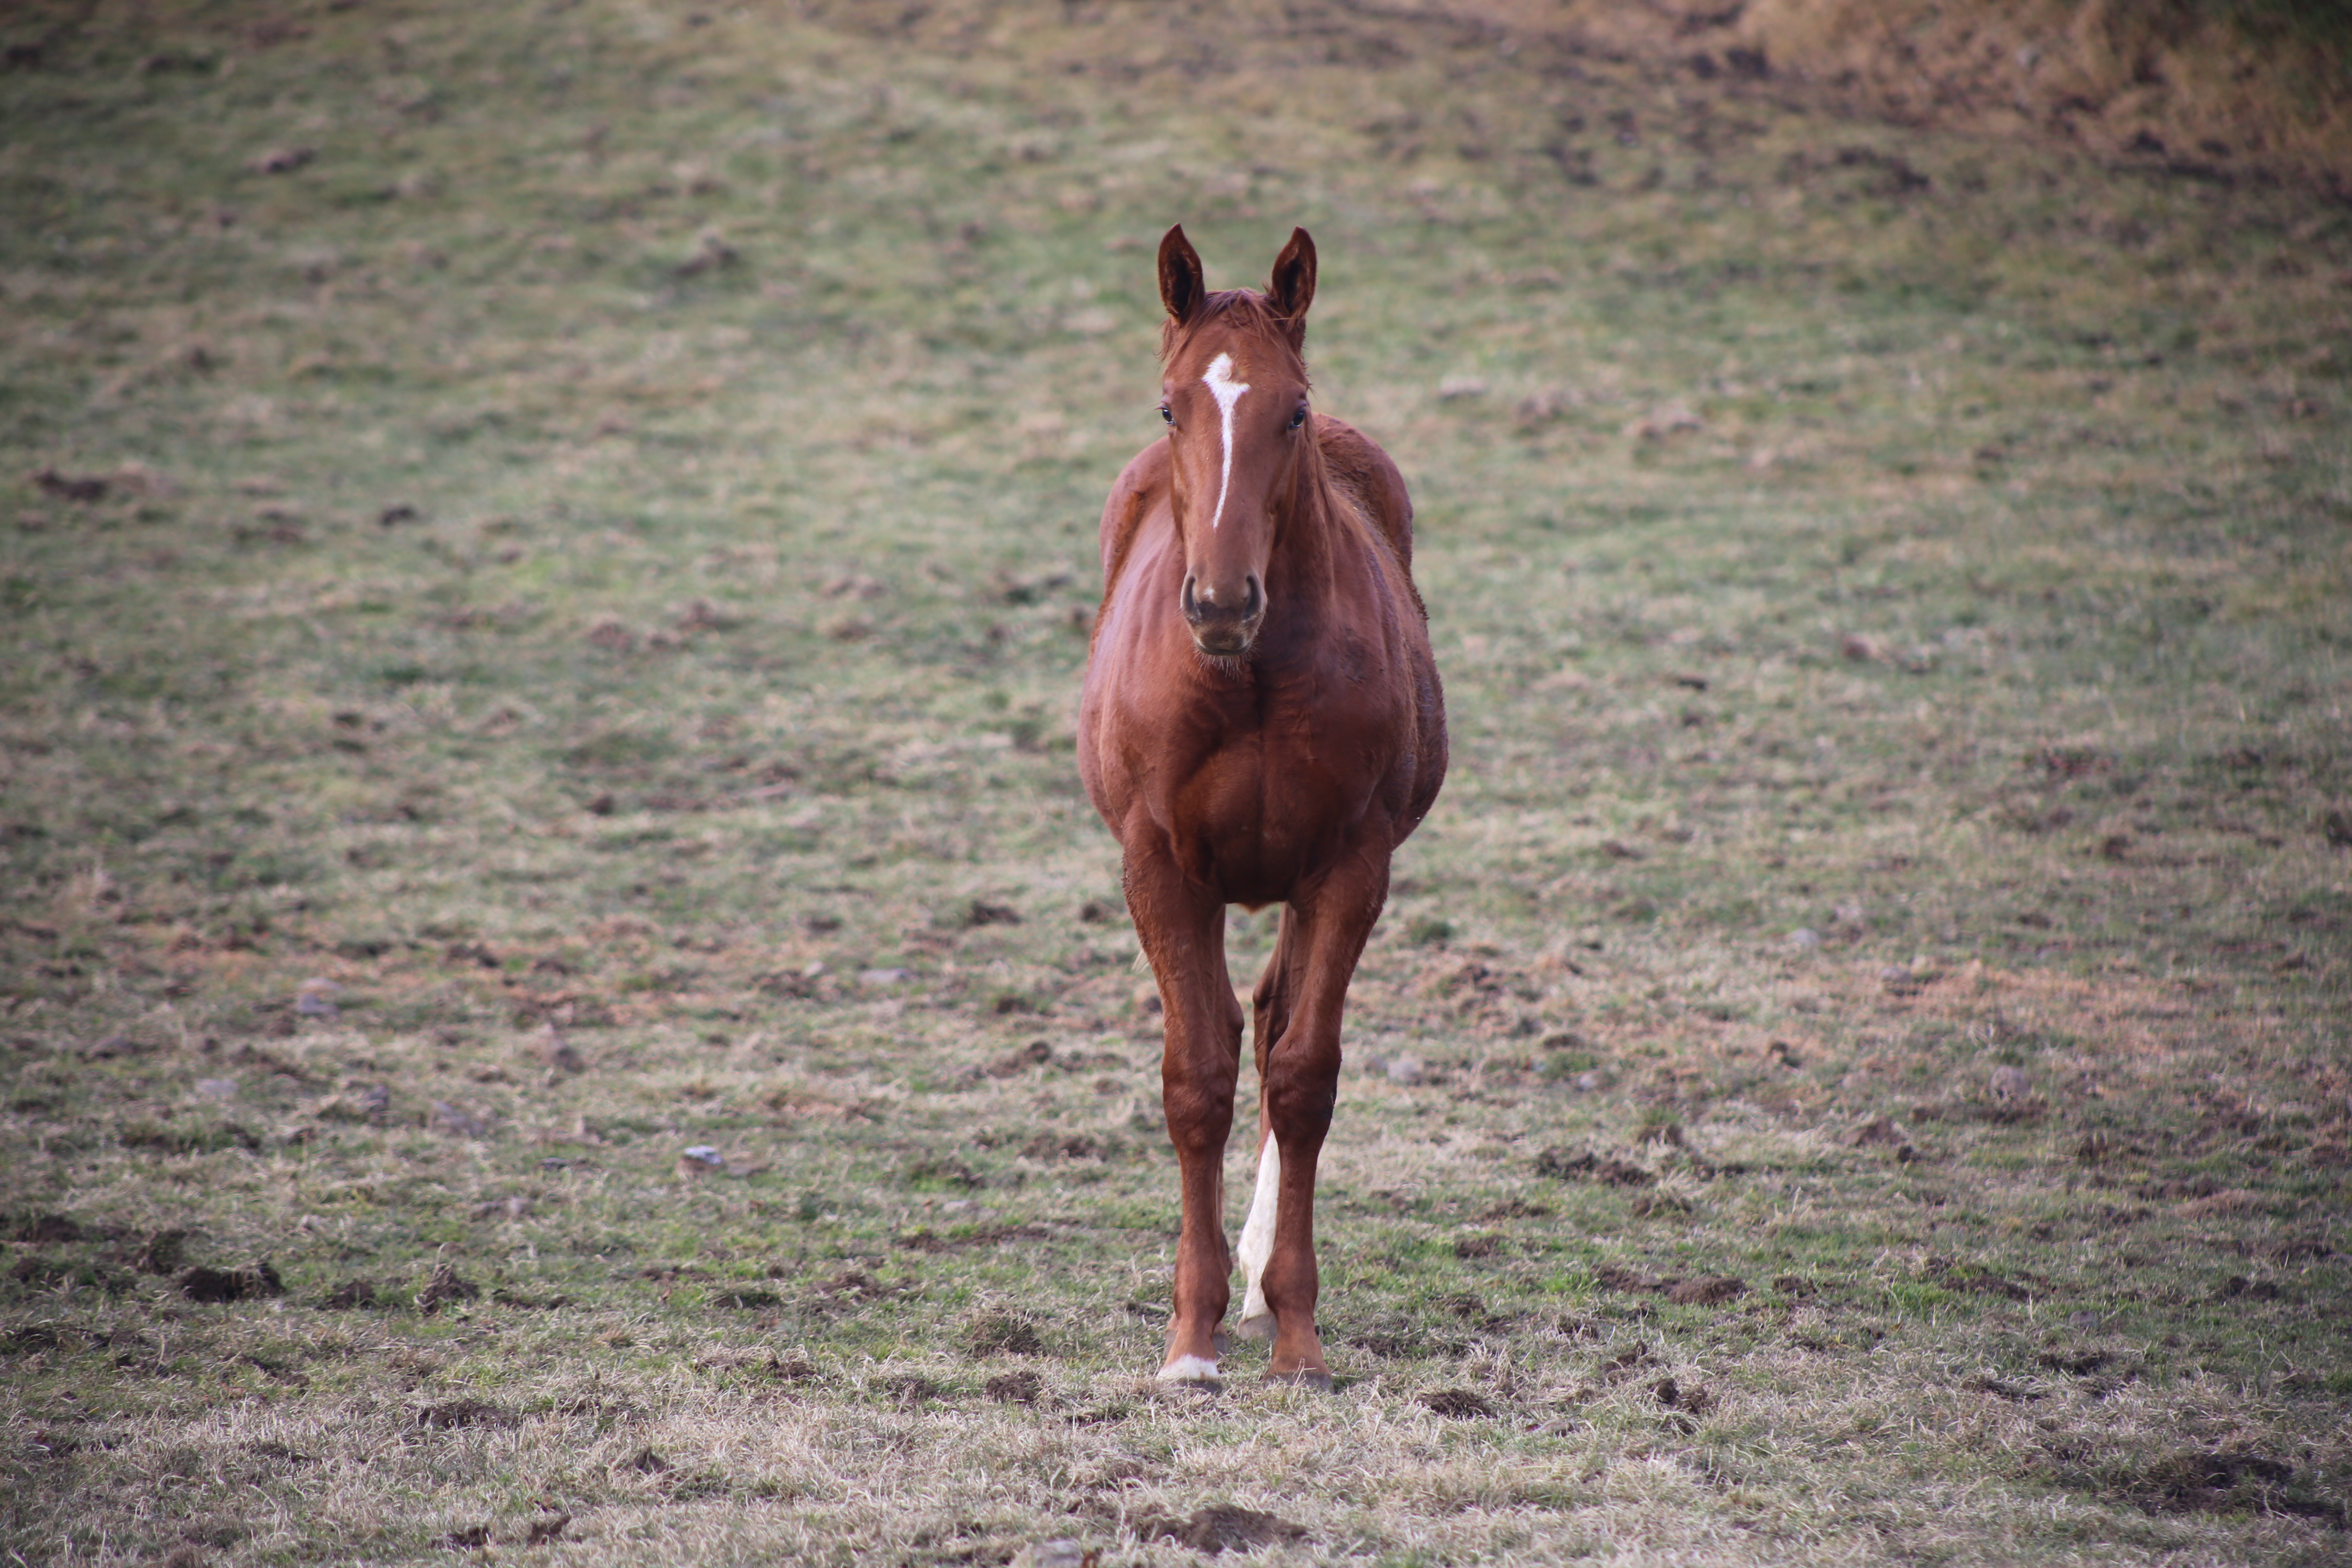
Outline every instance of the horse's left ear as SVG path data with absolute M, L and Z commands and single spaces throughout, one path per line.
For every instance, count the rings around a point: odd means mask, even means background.
M 1310 236 L 1302 228 L 1295 228 L 1289 241 L 1275 261 L 1267 291 L 1268 300 L 1288 324 L 1294 342 L 1303 342 L 1305 319 L 1315 292 L 1317 271 L 1317 252 Z

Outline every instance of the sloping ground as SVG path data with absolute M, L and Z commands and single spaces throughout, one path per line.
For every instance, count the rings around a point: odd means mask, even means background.
M 2326 1563 L 2345 1556 L 2352 1390 L 2352 210 L 2294 186 L 1853 114 L 1738 32 L 1591 8 L 1585 28 L 1355 5 L 864 5 L 77 3 L 0 17 L 0 1553 L 33 1562 L 804 1561 L 989 1566 L 1060 1537 L 1129 1568 L 1254 1540 L 1267 1562 Z M 1388 442 L 1407 471 L 1458 761 L 1359 974 L 1320 1225 L 1338 1395 L 1260 1387 L 1248 1348 L 1214 1399 L 1152 1386 L 1174 1197 L 1157 1110 L 1157 1018 L 1070 752 L 1102 490 L 1154 428 L 1152 241 L 1181 216 L 1222 283 L 1255 280 L 1293 221 L 1318 236 L 1317 400 Z M 1228 929 L 1237 974 L 1266 958 L 1265 913 Z

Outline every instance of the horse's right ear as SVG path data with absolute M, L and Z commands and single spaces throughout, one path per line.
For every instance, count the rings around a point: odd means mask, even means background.
M 1200 258 L 1185 236 L 1181 224 L 1171 227 L 1163 237 L 1159 249 L 1158 266 L 1161 297 L 1172 323 L 1184 324 L 1198 310 L 1206 293 L 1204 273 Z

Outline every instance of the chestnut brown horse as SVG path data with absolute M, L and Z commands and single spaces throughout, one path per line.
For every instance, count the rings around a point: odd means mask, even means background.
M 1254 1047 L 1261 1089 L 1257 1182 L 1239 1245 L 1248 1289 L 1239 1330 L 1274 1340 L 1267 1377 L 1330 1386 L 1315 1314 L 1319 1288 L 1312 1227 L 1316 1169 L 1336 1101 L 1345 991 L 1387 894 L 1391 855 L 1432 807 L 1447 763 L 1443 696 L 1411 567 L 1411 508 L 1401 473 L 1377 445 L 1345 423 L 1311 412 L 1302 344 L 1317 273 L 1313 241 L 1297 229 L 1276 261 L 1267 290 L 1207 291 L 1201 261 L 1179 226 L 1160 246 L 1163 438 L 1131 460 L 1111 490 L 1100 528 L 1106 593 L 1097 619 L 1079 717 L 1079 767 L 1093 804 L 1122 844 L 1126 898 L 1164 1006 L 1163 1092 L 1168 1130 L 1180 1159 L 1182 1212 L 1163 1380 L 1201 1383 L 1215 1378 L 1233 1262 L 1223 1230 L 1223 1161 L 1234 1111 L 1243 1018 L 1224 962 L 1225 906 L 1283 905 L 1275 952 L 1254 993 Z

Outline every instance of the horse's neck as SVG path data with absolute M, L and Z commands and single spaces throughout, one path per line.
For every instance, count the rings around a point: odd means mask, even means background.
M 1318 447 L 1305 453 L 1289 510 L 1278 531 L 1275 552 L 1276 569 L 1292 581 L 1295 591 L 1332 582 L 1340 555 L 1359 546 L 1360 520 L 1325 463 Z

